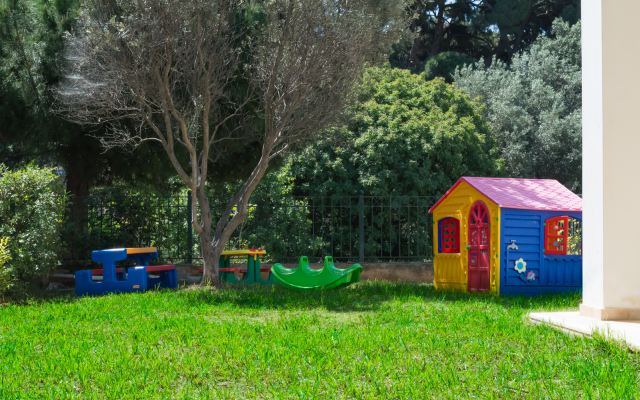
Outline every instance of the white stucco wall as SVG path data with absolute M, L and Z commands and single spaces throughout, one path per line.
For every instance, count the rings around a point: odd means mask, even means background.
M 582 21 L 583 109 L 582 127 L 583 133 L 583 241 L 583 304 L 602 308 L 603 300 L 603 152 L 603 144 L 602 65 L 602 41 L 601 4 L 600 0 L 583 0 L 581 14 Z
M 584 225 L 583 244 L 584 262 L 583 285 L 583 304 L 600 309 L 640 309 L 640 262 L 633 251 L 640 246 L 640 213 L 636 210 L 640 198 L 640 41 L 636 40 L 637 32 L 637 18 L 640 13 L 640 0 L 582 0 L 583 105 L 583 211 Z

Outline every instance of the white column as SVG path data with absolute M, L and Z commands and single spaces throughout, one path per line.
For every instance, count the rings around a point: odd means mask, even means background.
M 634 252 L 640 249 L 640 42 L 637 39 L 637 18 L 640 13 L 640 0 L 582 0 L 583 111 L 583 228 L 583 303 L 580 308 L 580 314 L 598 319 L 640 319 L 640 256 Z

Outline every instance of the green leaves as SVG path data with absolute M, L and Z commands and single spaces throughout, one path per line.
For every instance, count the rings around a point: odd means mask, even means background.
M 487 107 L 483 114 L 496 134 L 500 150 L 500 155 L 505 161 L 510 175 L 525 178 L 549 178 L 556 179 L 572 190 L 581 190 L 581 111 L 582 98 L 581 93 L 582 80 L 581 67 L 581 23 L 571 26 L 567 23 L 559 21 L 553 24 L 554 39 L 541 37 L 532 45 L 529 53 L 516 56 L 510 66 L 496 61 L 489 69 L 479 62 L 474 68 L 470 66 L 456 72 L 455 80 L 458 87 L 463 89 L 473 97 L 481 96 Z
M 64 189 L 60 181 L 50 169 L 40 169 L 30 165 L 18 170 L 10 171 L 4 165 L 0 164 L 0 236 L 9 238 L 8 250 L 11 259 L 6 264 L 17 278 L 24 279 L 34 276 L 40 276 L 45 275 L 55 267 L 62 252 L 62 243 L 60 231 L 67 199 Z M 0 275 L 3 269 L 0 265 Z
M 481 117 L 482 108 L 464 93 L 439 79 L 427 81 L 425 75 L 412 75 L 408 70 L 373 68 L 367 71 L 351 108 L 347 124 L 328 133 L 329 140 L 308 148 L 290 161 L 291 174 L 296 177 L 294 194 L 313 195 L 354 195 L 363 189 L 367 195 L 381 196 L 394 195 L 435 195 L 444 193 L 460 176 L 494 176 L 500 174 L 501 162 L 496 158 L 495 142 L 487 124 Z
M 485 59 L 489 61 L 492 57 L 510 63 L 513 56 L 529 49 L 531 45 L 538 37 L 549 35 L 554 20 L 560 17 L 574 25 L 580 18 L 580 0 L 493 0 L 489 1 L 467 0 L 437 0 L 421 1 L 415 0 L 406 8 L 412 20 L 407 26 L 412 33 L 394 45 L 390 60 L 396 66 L 425 72 L 448 79 L 455 68 L 451 58 L 456 58 L 462 62 L 465 55 L 472 59 Z M 440 64 L 435 72 L 434 64 Z M 442 57 L 447 53 L 451 55 Z M 452 64 L 453 69 L 448 69 Z
M 450 51 L 441 53 L 426 60 L 424 67 L 424 71 L 428 80 L 430 80 L 436 77 L 443 77 L 450 84 L 453 80 L 453 75 L 456 69 L 474 63 L 474 60 L 465 54 L 460 54 Z
M 0 296 L 2 296 L 8 288 L 11 281 L 11 275 L 12 271 L 11 267 L 6 264 L 11 258 L 8 247 L 8 237 L 0 237 Z

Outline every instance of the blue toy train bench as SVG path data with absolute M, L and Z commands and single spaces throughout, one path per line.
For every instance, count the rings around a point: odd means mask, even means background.
M 102 263 L 103 269 L 86 270 L 76 271 L 75 278 L 77 295 L 96 295 L 112 293 L 143 292 L 150 288 L 177 288 L 177 271 L 175 265 L 148 266 L 150 260 L 158 257 L 157 247 L 149 248 L 127 248 L 92 251 L 92 261 Z M 123 268 L 116 268 L 116 261 L 133 260 L 137 266 L 128 268 L 126 276 Z M 93 282 L 92 276 L 103 275 L 103 282 Z M 159 277 L 151 277 L 150 273 L 159 274 Z

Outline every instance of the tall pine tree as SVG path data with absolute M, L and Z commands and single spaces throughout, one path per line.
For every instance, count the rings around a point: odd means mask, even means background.
M 0 159 L 10 166 L 34 160 L 42 165 L 62 167 L 66 173 L 67 190 L 76 196 L 87 196 L 91 187 L 98 184 L 109 184 L 115 180 L 142 181 L 160 184 L 173 174 L 170 170 L 161 166 L 149 153 L 153 148 L 142 149 L 131 154 L 113 151 L 104 153 L 96 137 L 103 134 L 103 130 L 89 129 L 65 121 L 51 111 L 53 104 L 52 90 L 61 80 L 60 69 L 65 40 L 65 33 L 72 31 L 75 21 L 74 16 L 79 5 L 77 0 L 3 0 L 0 22 Z
M 442 63 L 451 64 L 452 52 L 474 60 L 485 59 L 485 65 L 489 66 L 493 57 L 510 64 L 513 55 L 526 51 L 538 36 L 550 34 L 553 21 L 559 17 L 572 24 L 580 20 L 580 0 L 414 0 L 407 11 L 411 16 L 411 29 L 416 35 L 413 40 L 397 43 L 390 58 L 391 63 L 396 66 L 422 71 L 429 60 L 434 64 Z M 467 59 L 461 57 L 453 67 L 467 63 Z M 451 71 L 445 71 L 441 76 L 448 78 Z

